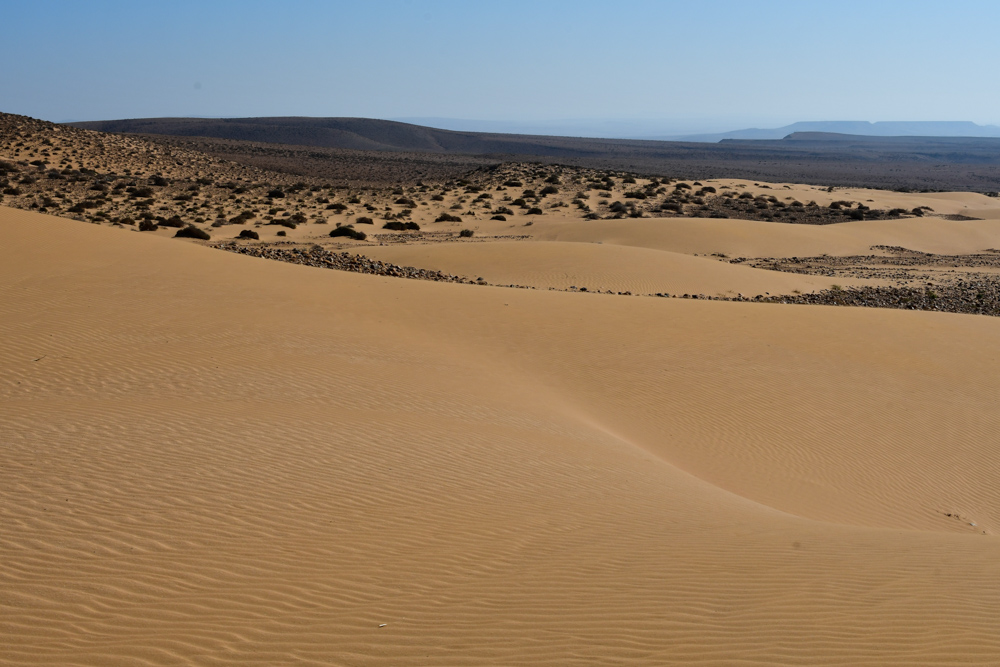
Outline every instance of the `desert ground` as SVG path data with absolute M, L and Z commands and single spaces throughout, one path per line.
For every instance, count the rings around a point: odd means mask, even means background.
M 0 151 L 4 197 L 0 205 L 0 663 L 7 665 L 993 665 L 1000 654 L 1000 412 L 1000 199 L 973 192 L 901 192 L 729 179 L 700 180 L 518 162 L 476 168 L 462 178 L 350 189 L 145 141 L 6 116 Z

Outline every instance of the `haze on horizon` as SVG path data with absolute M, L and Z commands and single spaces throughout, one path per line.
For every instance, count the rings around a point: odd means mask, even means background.
M 753 127 L 769 128 L 814 120 L 953 121 L 1000 124 L 1000 90 L 990 84 L 989 65 L 999 60 L 995 34 L 1000 25 L 993 3 L 977 0 L 952 3 L 887 1 L 879 3 L 845 2 L 824 6 L 777 0 L 749 4 L 720 0 L 702 3 L 637 1 L 610 6 L 599 2 L 505 3 L 503 8 L 476 3 L 392 1 L 364 3 L 302 1 L 291 4 L 224 1 L 207 5 L 186 1 L 148 6 L 117 1 L 20 3 L 6 7 L 8 52 L 20 54 L 15 65 L 0 71 L 1 110 L 56 121 L 149 117 L 348 116 L 399 119 L 461 119 L 506 132 L 535 127 L 580 134 L 659 135 L 718 132 Z

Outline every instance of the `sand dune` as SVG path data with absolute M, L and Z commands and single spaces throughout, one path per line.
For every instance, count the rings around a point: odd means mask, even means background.
M 863 280 L 848 282 L 819 277 L 776 272 L 729 264 L 717 259 L 630 246 L 561 242 L 536 243 L 524 242 L 489 242 L 485 243 L 446 243 L 422 245 L 400 245 L 365 248 L 363 252 L 368 256 L 401 265 L 417 266 L 465 276 L 482 277 L 491 284 L 510 284 L 559 289 L 586 287 L 590 291 L 628 291 L 638 294 L 668 293 L 734 297 L 738 295 L 786 294 L 827 289 L 833 284 L 862 284 Z
M 421 282 L 321 270 L 233 255 L 186 242 L 0 208 L 0 512 L 0 662 L 13 665 L 340 664 L 388 665 L 571 664 L 911 665 L 992 664 L 1000 653 L 999 468 L 994 455 L 1000 320 L 934 313 L 637 298 Z M 913 243 L 982 245 L 993 232 L 981 222 L 966 234 L 942 234 L 942 221 L 907 221 L 907 229 L 826 237 L 739 236 L 738 221 L 639 221 L 597 221 L 606 243 L 694 253 L 706 225 L 727 225 L 733 248 L 794 249 L 828 242 L 843 248 L 896 234 Z M 701 258 L 679 258 L 722 285 L 740 268 Z
M 923 252 L 946 254 L 972 253 L 1000 246 L 1000 220 L 951 221 L 936 217 L 918 219 L 854 222 L 822 226 L 785 224 L 745 220 L 675 218 L 659 219 L 575 221 L 571 224 L 551 224 L 532 233 L 537 239 L 570 242 L 595 242 L 655 249 L 687 254 L 704 254 L 721 253 L 733 257 L 775 257 L 870 254 L 872 245 L 899 246 Z

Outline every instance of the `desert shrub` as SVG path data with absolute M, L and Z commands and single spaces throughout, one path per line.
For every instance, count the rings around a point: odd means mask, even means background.
M 255 230 L 245 229 L 240 231 L 239 238 L 259 240 L 259 235 Z
M 235 224 L 240 225 L 244 224 L 248 221 L 256 217 L 255 213 L 251 211 L 244 211 L 229 220 L 229 224 Z
M 383 224 L 383 229 L 386 229 L 400 231 L 406 231 L 408 230 L 419 231 L 420 229 L 419 225 L 414 222 L 390 221 Z
M 431 197 L 432 202 L 433 201 L 442 201 L 444 200 L 444 196 L 439 194 L 436 194 Z
M 281 230 L 276 233 L 276 236 L 283 237 L 284 237 L 287 235 L 285 231 L 283 230 Z
M 482 193 L 475 199 L 478 200 L 486 200 L 494 198 L 491 194 L 487 193 Z
M 523 198 L 527 199 L 531 198 L 535 198 L 537 195 L 535 191 L 531 189 L 527 189 L 523 191 L 522 196 Z
M 502 206 L 496 209 L 493 213 L 499 215 L 512 215 L 515 213 L 512 209 Z
M 157 224 L 151 220 L 145 219 L 139 221 L 138 228 L 140 232 L 151 231 L 155 231 L 159 228 Z
M 898 208 L 894 208 L 889 210 L 887 216 L 898 216 L 907 213 L 906 209 Z
M 546 178 L 544 182 L 556 185 L 560 185 L 561 181 L 558 175 L 554 174 Z
M 668 202 L 661 205 L 661 210 L 664 210 L 678 212 L 682 212 L 683 209 L 682 204 L 675 202 Z
M 307 220 L 306 216 L 302 212 L 298 212 L 289 217 L 290 221 L 297 224 L 304 224 Z
M 550 185 L 543 188 L 540 192 L 540 196 L 545 196 L 551 194 L 555 194 L 559 192 L 559 189 L 554 186 Z
M 135 226 L 135 220 L 130 217 L 126 216 L 118 219 L 117 222 L 124 225 Z
M 620 201 L 616 201 L 610 205 L 609 210 L 614 213 L 621 213 L 626 211 L 627 207 Z
M 186 225 L 179 216 L 173 216 L 168 219 L 160 219 L 159 223 L 161 226 L 175 228 L 182 228 Z
M 515 199 L 512 203 L 513 205 L 518 206 L 522 208 L 526 208 L 527 204 L 526 200 L 522 198 L 517 198 L 519 199 Z
M 349 204 L 359 204 L 362 202 L 361 201 L 358 197 L 354 196 L 356 197 L 351 197 L 348 201 Z
M 543 213 L 542 209 L 537 207 L 533 207 L 529 209 L 525 212 L 529 215 L 542 215 Z
M 150 184 L 159 187 L 163 187 L 169 185 L 169 181 L 165 178 L 159 175 L 155 175 L 150 178 Z
M 489 219 L 494 220 L 501 221 L 505 221 L 507 220 L 505 216 L 503 215 L 494 215 Z
M 673 186 L 675 190 L 685 189 L 690 190 L 692 189 L 692 186 L 688 184 L 683 182 L 678 183 Z
M 355 219 L 355 224 L 368 224 L 373 225 L 374 223 L 373 219 L 369 217 L 365 216 L 361 216 Z
M 460 216 L 452 215 L 447 213 L 443 213 L 435 219 L 435 222 L 461 222 L 462 218 Z
M 396 199 L 394 203 L 398 205 L 402 205 L 412 209 L 416 207 L 417 205 L 412 199 L 401 197 L 402 198 Z
M 341 203 L 335 203 L 327 205 L 326 210 L 333 210 L 339 212 L 341 212 L 347 209 L 347 206 Z
M 644 192 L 640 191 L 630 191 L 625 193 L 626 198 L 638 199 L 643 200 L 647 198 L 647 196 Z
M 503 185 L 507 187 L 523 187 L 523 183 L 521 181 L 514 179 L 506 180 Z
M 16 196 L 21 194 L 21 192 L 18 188 L 14 187 L 8 187 L 3 190 L 3 194 L 6 195 Z
M 266 196 L 272 199 L 279 198 L 283 198 L 286 196 L 284 191 L 280 189 L 273 189 L 268 192 Z
M 911 213 L 916 216 L 921 217 L 924 215 L 924 211 L 922 207 L 920 207 L 912 209 Z
M 345 237 L 357 240 L 365 240 L 368 236 L 363 232 L 358 231 L 357 231 L 351 225 L 338 227 L 330 232 L 329 237 Z
M 459 236 L 463 238 L 469 238 L 473 236 L 474 235 L 474 231 L 470 229 L 464 229 L 460 231 Z
M 206 232 L 193 225 L 188 226 L 178 230 L 175 235 L 175 238 L 179 237 L 184 238 L 192 238 L 202 240 L 210 240 L 210 235 Z

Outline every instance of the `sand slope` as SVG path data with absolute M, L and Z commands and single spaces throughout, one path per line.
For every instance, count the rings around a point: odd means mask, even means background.
M 842 285 L 865 282 L 861 280 L 849 281 L 771 271 L 730 264 L 714 258 L 698 257 L 667 251 L 610 244 L 554 242 L 487 242 L 483 243 L 445 243 L 422 245 L 395 245 L 364 248 L 365 255 L 400 265 L 416 266 L 474 278 L 482 277 L 491 284 L 510 284 L 559 289 L 586 287 L 590 291 L 628 291 L 637 294 L 699 294 L 727 296 L 808 292 L 827 289 L 836 281 Z
M 0 600 L 0 663 L 156 665 L 783 664 L 992 664 L 1000 651 L 998 464 L 994 456 L 1000 320 L 932 313 L 652 299 L 442 284 L 333 272 L 242 257 L 188 243 L 0 208 Z
M 535 233 L 537 239 L 570 242 L 596 242 L 656 249 L 687 254 L 704 254 L 721 253 L 733 257 L 774 257 L 871 254 L 871 245 L 899 246 L 923 252 L 946 254 L 973 253 L 1000 246 L 1000 220 L 949 221 L 936 216 L 919 219 L 853 222 L 830 225 L 801 225 L 745 220 L 682 218 L 577 221 L 549 225 Z

